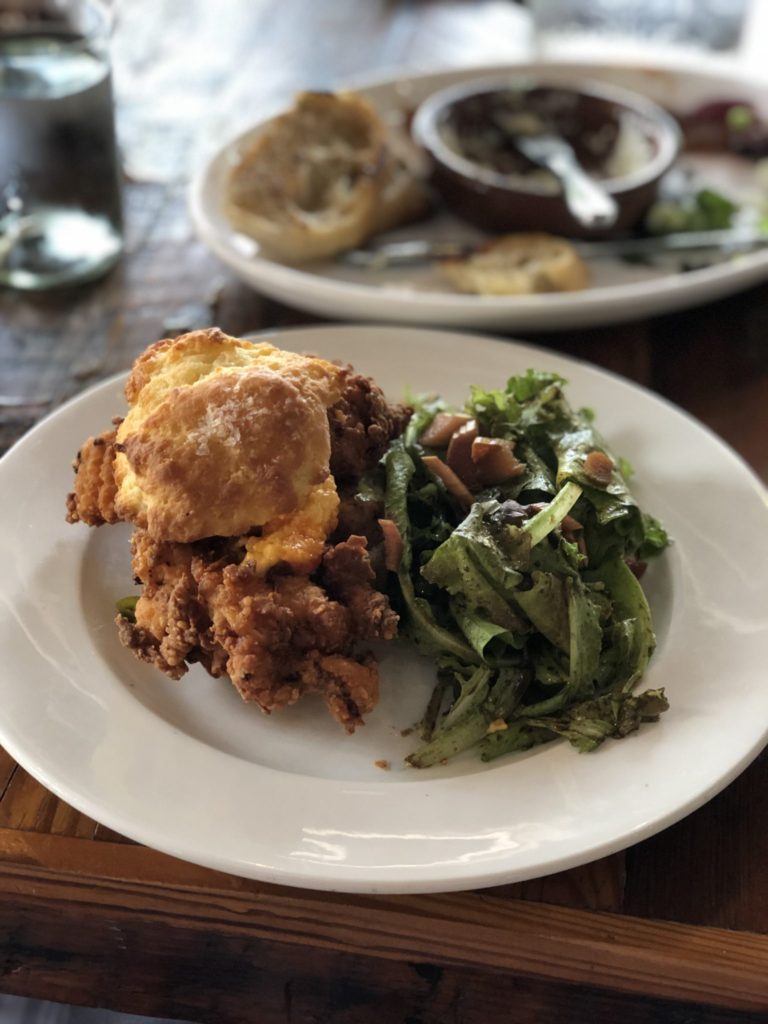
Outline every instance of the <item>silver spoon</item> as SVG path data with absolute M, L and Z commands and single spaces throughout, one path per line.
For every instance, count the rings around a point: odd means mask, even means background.
M 560 182 L 567 207 L 575 219 L 586 228 L 606 228 L 615 224 L 618 214 L 618 205 L 611 195 L 582 169 L 571 146 L 563 137 L 546 132 L 533 135 L 515 135 L 514 140 L 515 147 L 532 162 L 551 171 Z

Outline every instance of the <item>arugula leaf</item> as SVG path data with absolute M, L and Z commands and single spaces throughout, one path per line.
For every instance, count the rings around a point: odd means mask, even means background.
M 403 551 L 399 570 L 397 574 L 401 596 L 407 613 L 407 627 L 413 640 L 423 653 L 438 656 L 447 652 L 469 663 L 477 662 L 478 656 L 459 634 L 455 634 L 439 625 L 427 600 L 416 596 L 410 574 L 413 557 L 407 499 L 408 488 L 416 469 L 414 461 L 405 449 L 401 438 L 390 447 L 384 458 L 387 482 L 385 496 L 385 509 L 387 517 L 393 520 L 398 527 L 403 543 Z
M 576 576 L 565 579 L 568 598 L 569 642 L 569 686 L 573 687 L 574 692 L 581 694 L 591 693 L 598 672 L 603 632 L 600 622 L 600 614 L 595 602 L 580 578 Z
M 446 409 L 446 404 L 442 399 L 431 397 L 417 397 L 411 399 L 410 403 L 414 410 L 408 422 L 403 439 L 406 448 L 410 448 L 416 444 L 437 413 Z
M 453 596 L 461 595 L 467 607 L 485 611 L 492 621 L 510 630 L 525 629 L 524 625 L 506 600 L 522 581 L 522 575 L 509 564 L 501 547 L 484 522 L 484 514 L 489 505 L 475 502 L 469 514 L 445 542 L 438 547 L 421 571 L 423 577 L 431 583 L 444 589 Z
M 475 609 L 468 609 L 460 600 L 455 600 L 450 603 L 450 608 L 454 619 L 467 640 L 478 655 L 486 661 L 494 657 L 494 651 L 491 646 L 494 641 L 503 641 L 503 645 L 507 645 L 518 649 L 524 645 L 524 639 L 502 626 L 481 616 Z
M 554 442 L 558 461 L 557 481 L 561 485 L 566 481 L 573 481 L 582 487 L 583 500 L 573 513 L 584 525 L 586 546 L 593 566 L 615 555 L 635 556 L 642 559 L 655 556 L 665 549 L 669 541 L 662 527 L 653 517 L 642 513 L 629 490 L 622 468 L 622 460 L 612 459 L 614 467 L 606 487 L 598 487 L 584 469 L 585 458 L 591 451 L 600 451 L 610 455 L 600 435 L 590 426 L 578 431 L 564 434 Z
M 482 434 L 489 436 L 510 437 L 538 422 L 548 422 L 562 415 L 561 400 L 561 387 L 567 382 L 557 374 L 529 369 L 525 374 L 509 378 L 504 390 L 486 390 L 472 385 L 466 409 L 477 421 Z
M 567 738 L 574 747 L 581 752 L 593 752 L 607 737 L 622 738 L 637 730 L 643 722 L 656 720 L 669 706 L 663 689 L 646 690 L 638 695 L 623 693 L 617 695 L 609 694 L 575 705 L 563 714 L 553 718 L 528 719 L 528 725 L 534 728 L 550 730 Z
M 643 532 L 642 540 L 636 549 L 636 557 L 641 560 L 645 560 L 661 553 L 670 543 L 668 534 L 659 521 L 648 513 L 642 513 L 641 519 Z
M 552 741 L 557 738 L 557 734 L 551 730 L 534 726 L 522 719 L 509 722 L 507 730 L 501 730 L 485 736 L 479 746 L 482 760 L 486 762 L 506 754 L 525 751 L 535 746 Z
M 623 560 L 617 558 L 603 563 L 598 570 L 584 573 L 586 579 L 599 581 L 606 586 L 614 608 L 616 621 L 629 621 L 634 623 L 630 635 L 628 630 L 629 647 L 623 663 L 619 666 L 615 686 L 628 693 L 645 671 L 656 644 L 650 608 L 640 583 Z
M 567 683 L 560 692 L 533 705 L 520 708 L 518 713 L 528 718 L 539 717 L 563 709 L 576 700 L 592 695 L 599 668 L 603 632 L 600 622 L 600 610 L 578 575 L 562 578 L 552 575 L 539 574 L 540 578 L 549 578 L 549 587 L 560 586 L 557 599 L 547 601 L 543 592 L 535 609 L 539 619 L 535 624 L 541 633 L 569 656 Z M 560 629 L 555 641 L 546 631 L 554 626 Z M 518 594 L 518 601 L 524 595 Z
M 501 669 L 493 682 L 489 669 L 479 669 L 464 681 L 459 698 L 439 725 L 430 741 L 407 758 L 408 763 L 417 768 L 429 767 L 473 746 L 487 736 L 492 723 L 500 722 L 510 715 L 521 698 L 528 683 L 528 676 L 522 670 L 515 668 Z
M 517 603 L 536 629 L 558 649 L 568 654 L 570 650 L 570 636 L 568 616 L 568 598 L 565 580 L 554 573 L 536 571 L 532 574 L 533 584 L 530 589 L 518 592 L 515 597 Z

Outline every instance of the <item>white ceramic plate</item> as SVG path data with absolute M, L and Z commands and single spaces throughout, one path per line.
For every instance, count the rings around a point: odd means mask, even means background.
M 564 329 L 633 319 L 706 303 L 768 278 L 768 249 L 696 271 L 654 268 L 615 260 L 592 261 L 593 286 L 582 292 L 513 297 L 470 296 L 451 292 L 430 268 L 408 268 L 376 273 L 349 268 L 331 261 L 291 268 L 260 255 L 257 244 L 232 229 L 222 211 L 223 183 L 243 144 L 260 131 L 259 125 L 223 147 L 194 179 L 190 194 L 191 215 L 199 236 L 238 276 L 262 293 L 295 307 L 328 317 L 431 325 L 523 329 Z M 674 112 L 687 112 L 712 99 L 749 100 L 768 117 L 768 90 L 721 74 L 697 74 L 685 69 L 579 64 L 567 65 L 528 64 L 515 66 L 514 74 L 546 77 L 549 81 L 583 78 L 601 79 L 645 94 Z M 398 123 L 430 93 L 447 85 L 481 75 L 502 74 L 510 68 L 484 67 L 393 78 L 357 89 L 373 102 L 389 122 Z M 701 182 L 743 200 L 754 198 L 755 186 L 749 163 L 730 156 L 684 157 L 684 161 Z M 385 238 L 478 238 L 478 234 L 445 214 L 423 224 L 412 225 L 391 233 Z
M 123 834 L 179 857 L 242 875 L 307 887 L 357 891 L 430 891 L 493 885 L 568 868 L 636 842 L 685 815 L 716 793 L 758 753 L 767 738 L 768 696 L 764 674 L 768 648 L 768 512 L 765 491 L 741 461 L 702 426 L 658 398 L 607 373 L 535 348 L 470 336 L 405 328 L 333 326 L 283 332 L 276 343 L 352 362 L 397 397 L 407 388 L 437 390 L 451 401 L 462 401 L 471 382 L 493 387 L 531 366 L 559 371 L 569 379 L 571 401 L 597 409 L 600 429 L 637 468 L 637 496 L 668 527 L 676 543 L 646 576 L 660 643 L 645 683 L 666 688 L 672 705 L 660 722 L 584 756 L 562 742 L 485 766 L 470 753 L 444 766 L 421 772 L 400 766 L 414 739 L 399 734 L 422 713 L 433 682 L 432 665 L 405 647 L 381 650 L 383 702 L 357 734 L 349 738 L 320 705 L 308 700 L 269 718 L 242 703 L 227 680 L 212 680 L 198 666 L 177 683 L 138 661 L 119 644 L 113 622 L 114 600 L 132 591 L 127 528 L 70 526 L 64 522 L 64 496 L 71 484 L 70 460 L 81 442 L 124 408 L 120 380 L 107 381 L 62 408 L 27 435 L 1 462 L 0 575 L 0 741 L 29 772 L 75 807 Z M 382 758 L 392 762 L 390 772 L 374 766 Z

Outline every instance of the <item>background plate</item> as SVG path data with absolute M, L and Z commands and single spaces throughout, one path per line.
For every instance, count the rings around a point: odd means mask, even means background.
M 198 174 L 190 190 L 190 210 L 198 235 L 238 276 L 262 293 L 294 307 L 329 317 L 431 325 L 523 329 L 562 329 L 622 321 L 707 303 L 768 278 L 768 249 L 700 270 L 682 272 L 611 260 L 592 261 L 593 286 L 581 292 L 511 297 L 470 296 L 449 291 L 430 268 L 404 268 L 376 274 L 347 267 L 331 261 L 291 268 L 260 255 L 256 243 L 231 229 L 221 209 L 224 181 L 242 146 L 261 129 L 257 126 L 223 147 Z M 768 90 L 722 73 L 699 74 L 671 67 L 624 67 L 579 62 L 574 64 L 523 64 L 404 75 L 357 88 L 372 101 L 390 123 L 400 124 L 427 95 L 442 87 L 476 77 L 508 73 L 545 77 L 550 81 L 590 78 L 606 81 L 641 92 L 676 113 L 687 112 L 710 100 L 741 100 L 753 103 L 763 117 L 768 117 Z M 756 189 L 748 163 L 726 154 L 682 159 L 705 183 L 740 199 Z M 477 238 L 479 236 L 445 213 L 423 223 L 407 226 L 381 238 Z

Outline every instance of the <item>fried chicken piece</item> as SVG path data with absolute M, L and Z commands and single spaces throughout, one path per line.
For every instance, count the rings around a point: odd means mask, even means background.
M 119 641 L 136 655 L 141 660 L 157 668 L 173 679 L 178 680 L 186 673 L 188 666 L 183 660 L 172 665 L 160 654 L 160 641 L 149 631 L 119 614 L 115 618 Z
M 201 660 L 201 642 L 210 627 L 210 619 L 204 606 L 198 599 L 198 588 L 191 568 L 196 552 L 194 545 L 155 542 L 145 530 L 135 529 L 132 541 L 133 571 L 144 585 L 135 610 L 137 631 L 157 638 L 157 658 L 153 661 L 167 673 L 169 668 L 183 674 L 188 660 Z M 143 649 L 149 651 L 145 642 Z
M 355 373 L 349 367 L 341 398 L 328 411 L 331 440 L 330 470 L 337 482 L 356 480 L 382 457 L 389 441 L 401 434 L 412 412 L 409 408 L 388 403 L 382 391 L 371 379 Z
M 90 526 L 97 526 L 107 523 L 115 523 L 119 521 L 115 506 L 117 488 L 113 468 L 115 453 L 116 428 L 95 436 L 89 437 L 78 452 L 73 463 L 75 474 L 74 490 L 67 497 L 67 522 L 74 523 L 81 521 Z
M 267 713 L 293 703 L 305 692 L 319 692 L 333 714 L 350 733 L 374 707 L 378 696 L 378 671 L 372 656 L 355 657 L 357 640 L 393 636 L 398 622 L 384 595 L 375 594 L 362 576 L 372 577 L 370 565 L 363 569 L 366 559 L 364 538 L 356 538 L 360 550 L 348 557 L 358 576 L 347 589 L 350 605 L 337 600 L 309 578 L 295 575 L 277 576 L 271 581 L 260 578 L 249 565 L 207 566 L 200 560 L 193 565 L 201 598 L 211 617 L 213 637 L 227 653 L 227 672 L 244 700 L 257 703 Z M 364 590 L 370 595 L 367 604 L 361 596 Z M 373 597 L 382 599 L 384 608 Z
M 384 501 L 364 498 L 358 493 L 357 484 L 348 483 L 338 487 L 339 503 L 337 526 L 332 536 L 332 541 L 337 542 L 346 539 L 352 535 L 363 536 L 368 541 L 369 552 L 374 544 L 381 543 L 382 537 L 378 519 L 384 516 Z
M 251 563 L 239 561 L 240 548 L 225 540 L 187 544 L 154 542 L 146 531 L 136 529 L 133 542 L 133 569 L 144 588 L 136 607 L 136 623 L 118 619 L 119 639 L 139 657 L 178 680 L 191 662 L 201 662 L 213 676 L 228 674 L 244 701 L 256 703 L 267 713 L 294 703 L 306 692 L 319 692 L 336 719 L 351 733 L 374 707 L 378 697 L 378 669 L 371 654 L 358 655 L 359 642 L 394 637 L 398 621 L 385 596 L 372 589 L 373 574 L 363 537 L 353 537 L 325 553 L 322 584 L 303 575 L 287 574 L 262 577 Z
M 392 640 L 397 634 L 398 615 L 391 609 L 387 596 L 374 588 L 375 573 L 368 555 L 365 538 L 351 535 L 347 541 L 338 543 L 324 555 L 321 578 L 329 594 L 345 604 L 350 610 L 355 631 L 360 638 Z
M 177 680 L 186 672 L 188 661 L 213 662 L 209 633 L 210 620 L 198 597 L 197 585 L 191 571 L 192 560 L 196 553 L 193 545 L 155 542 L 145 530 L 135 529 L 132 539 L 132 563 L 135 576 L 143 585 L 142 593 L 137 602 L 134 623 L 118 615 L 117 621 L 120 640 L 142 660 L 153 665 Z
M 303 679 L 308 691 L 316 691 L 322 695 L 330 712 L 351 734 L 359 724 L 363 724 L 362 715 L 371 711 L 378 701 L 379 685 L 378 667 L 372 654 L 366 654 L 360 661 L 334 654 L 316 657 L 308 657 L 303 664 Z
M 341 543 L 353 535 L 364 537 L 367 543 L 368 556 L 375 575 L 375 587 L 380 590 L 386 589 L 387 574 L 382 530 L 378 522 L 385 514 L 384 502 L 358 493 L 357 483 L 347 483 L 338 488 L 339 500 L 338 519 L 337 526 L 330 538 L 331 544 Z

